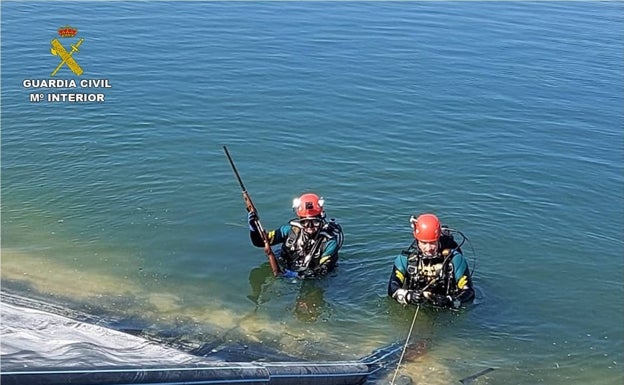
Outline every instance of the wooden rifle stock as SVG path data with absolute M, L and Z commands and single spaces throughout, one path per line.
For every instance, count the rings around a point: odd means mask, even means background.
M 270 264 L 274 276 L 280 275 L 281 271 L 278 264 L 277 265 L 276 257 L 271 248 L 267 234 L 261 224 L 259 219 L 256 219 L 254 223 L 261 237 L 264 244 L 264 249 Z M 241 188 L 246 207 L 248 213 L 252 211 L 258 213 L 247 191 L 237 170 L 226 146 L 223 146 L 224 151 L 233 170 Z

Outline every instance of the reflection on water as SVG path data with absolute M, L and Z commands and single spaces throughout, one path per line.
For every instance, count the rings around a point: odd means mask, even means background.
M 331 307 L 329 303 L 324 300 L 324 289 L 317 285 L 316 286 L 316 281 L 309 280 L 302 282 L 300 290 L 295 302 L 293 311 L 296 318 L 303 322 L 313 322 L 326 320 L 331 316 Z
M 260 298 L 263 290 L 263 286 L 269 283 L 270 278 L 273 276 L 269 263 L 266 263 L 252 269 L 249 274 L 249 281 L 251 289 L 251 293 L 247 296 L 253 303 L 258 304 L 262 302 Z
M 318 280 L 302 280 L 295 278 L 288 281 L 290 284 L 298 286 L 298 292 L 295 301 L 289 308 L 296 319 L 303 322 L 312 323 L 318 321 L 326 321 L 331 316 L 330 312 L 331 308 L 330 304 L 324 299 L 324 289 L 318 282 Z M 266 298 L 262 296 L 266 286 L 274 282 L 272 272 L 268 263 L 264 263 L 250 271 L 249 280 L 251 293 L 246 297 L 259 306 Z

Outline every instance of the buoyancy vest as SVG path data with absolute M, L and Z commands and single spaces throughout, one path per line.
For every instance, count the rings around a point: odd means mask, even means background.
M 426 290 L 441 294 L 448 294 L 451 286 L 449 281 L 452 277 L 452 266 L 441 256 L 430 258 L 422 258 L 422 256 L 414 256 L 408 259 L 408 271 L 407 288 L 411 290 Z
M 291 227 L 285 241 L 282 246 L 281 257 L 284 261 L 289 269 L 294 270 L 301 270 L 318 265 L 319 260 L 324 250 L 327 243 L 330 239 L 336 239 L 337 243 L 337 251 L 342 244 L 342 227 L 333 220 L 324 224 L 318 232 L 311 237 L 303 231 L 303 227 L 298 219 L 294 219 L 289 222 Z
M 452 295 L 455 290 L 453 267 L 451 263 L 455 250 L 461 252 L 459 246 L 450 233 L 443 233 L 439 241 L 440 245 L 438 255 L 431 258 L 425 258 L 421 253 L 415 241 L 405 252 L 407 255 L 407 266 L 408 278 L 405 282 L 404 287 L 411 290 L 427 290 L 439 294 Z

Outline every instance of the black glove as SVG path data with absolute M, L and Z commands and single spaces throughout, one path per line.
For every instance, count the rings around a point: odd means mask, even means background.
M 256 222 L 259 219 L 257 213 L 254 211 L 250 211 L 248 214 L 248 220 L 249 228 L 251 232 L 256 232 L 257 230 L 256 226 Z
M 315 275 L 320 276 L 324 276 L 328 274 L 328 268 L 327 264 L 323 264 L 314 269 Z
M 450 296 L 439 295 L 435 295 L 433 298 L 433 304 L 440 307 L 455 308 L 459 308 L 461 305 L 461 301 L 457 299 Z
M 409 290 L 406 296 L 406 299 L 408 303 L 418 305 L 423 303 L 424 299 L 421 291 L 415 290 Z
M 447 307 L 449 303 L 449 298 L 447 298 L 447 296 L 440 294 L 436 294 L 432 296 L 432 301 L 433 305 L 441 307 Z

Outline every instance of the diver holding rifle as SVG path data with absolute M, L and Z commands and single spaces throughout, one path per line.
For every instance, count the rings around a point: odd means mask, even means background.
M 223 147 L 241 186 L 247 207 L 251 242 L 254 246 L 263 247 L 269 259 L 274 276 L 279 275 L 281 266 L 284 276 L 292 278 L 317 278 L 325 276 L 334 269 L 337 264 L 339 251 L 342 246 L 344 238 L 342 228 L 334 219 L 326 220 L 326 214 L 324 210 L 324 199 L 313 193 L 306 193 L 293 200 L 293 210 L 296 216 L 287 223 L 267 233 L 262 227 L 259 221 L 258 214 L 250 200 L 226 147 Z M 270 246 L 281 244 L 281 248 L 277 260 Z
M 280 275 L 281 271 L 279 265 L 277 264 L 276 257 L 271 247 L 268 237 L 261 224 L 255 207 L 247 191 L 237 170 L 226 146 L 223 146 L 224 151 L 233 170 L 241 188 L 244 201 L 245 201 L 247 211 L 251 217 L 252 213 L 254 217 L 253 224 L 254 228 L 258 230 L 261 239 L 264 247 L 264 250 L 267 256 L 274 276 Z M 250 220 L 250 226 L 252 226 L 252 222 Z

